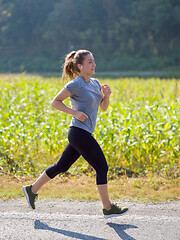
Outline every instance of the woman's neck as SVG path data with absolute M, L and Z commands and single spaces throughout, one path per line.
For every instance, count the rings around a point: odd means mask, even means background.
M 90 82 L 90 76 L 89 76 L 85 74 L 80 74 L 79 77 L 83 78 L 86 82 Z

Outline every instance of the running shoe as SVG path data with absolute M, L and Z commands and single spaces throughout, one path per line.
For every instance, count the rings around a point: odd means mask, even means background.
M 35 202 L 38 196 L 38 194 L 36 194 L 31 191 L 32 185 L 28 186 L 23 186 L 23 188 L 22 188 L 24 193 L 26 197 L 26 199 L 31 209 L 35 209 Z
M 109 210 L 103 209 L 103 213 L 105 218 L 117 217 L 122 215 L 126 213 L 128 210 L 128 208 L 121 208 L 116 205 L 117 204 L 112 204 L 111 209 Z

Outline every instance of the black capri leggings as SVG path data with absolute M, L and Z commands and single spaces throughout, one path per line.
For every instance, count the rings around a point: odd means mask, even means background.
M 70 127 L 68 134 L 68 138 L 69 142 L 63 152 L 58 162 L 51 166 L 46 169 L 46 173 L 48 177 L 53 178 L 60 173 L 66 172 L 77 159 L 82 155 L 87 162 L 95 169 L 96 173 L 96 181 L 97 185 L 102 184 L 107 184 L 107 178 L 108 166 L 104 155 L 99 145 L 92 135 L 88 132 L 82 129 L 75 127 Z

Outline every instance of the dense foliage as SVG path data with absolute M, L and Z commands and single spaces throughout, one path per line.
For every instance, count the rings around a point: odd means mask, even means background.
M 73 49 L 80 49 L 85 48 L 91 50 L 94 54 L 98 63 L 97 68 L 100 71 L 153 70 L 158 70 L 177 69 L 180 63 L 180 4 L 179 0 L 78 0 L 0 0 L 0 71 L 58 71 L 59 65 L 59 60 L 68 52 Z
M 180 82 L 174 79 L 165 80 L 155 79 L 149 79 L 145 80 L 136 78 L 131 79 L 101 80 L 101 84 L 105 82 L 109 84 L 112 90 L 111 102 L 107 111 L 99 111 L 97 125 L 94 135 L 102 147 L 110 167 L 109 176 L 113 177 L 124 173 L 128 174 L 145 175 L 154 173 L 176 177 L 179 176 L 180 158 L 180 101 L 178 89 L 180 88 Z M 8 76 L 0 78 L 0 94 L 1 98 L 0 109 L 0 167 L 3 172 L 10 172 L 13 174 L 38 174 L 50 164 L 57 161 L 67 143 L 67 134 L 71 116 L 56 110 L 51 107 L 50 102 L 62 87 L 62 82 L 57 78 L 45 78 L 23 75 L 18 77 L 14 77 Z M 92 169 L 88 167 L 88 164 L 81 158 L 77 162 L 70 170 L 73 174 L 84 173 L 91 174 Z M 69 104 L 68 99 L 66 104 Z

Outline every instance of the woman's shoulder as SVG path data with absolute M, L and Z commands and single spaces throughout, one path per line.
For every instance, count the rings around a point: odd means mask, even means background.
M 80 77 L 76 77 L 76 78 L 68 82 L 66 85 L 67 86 L 77 87 L 81 85 L 82 83 L 82 81 Z
M 82 86 L 82 82 L 80 78 L 78 77 L 68 82 L 64 87 L 66 89 L 71 93 L 71 96 L 78 95 L 80 90 Z

